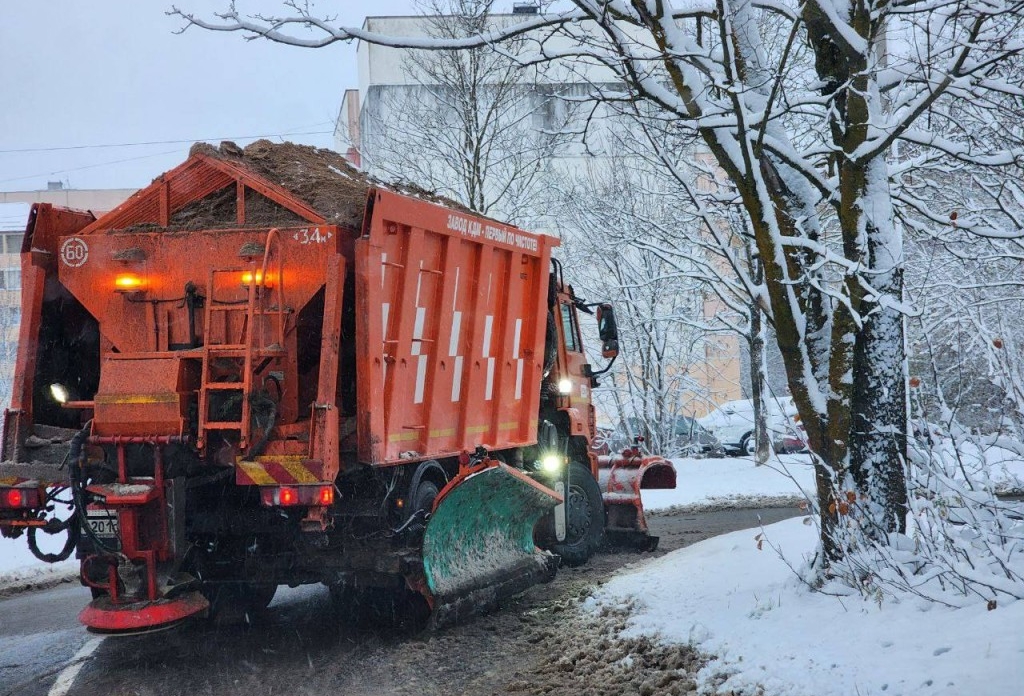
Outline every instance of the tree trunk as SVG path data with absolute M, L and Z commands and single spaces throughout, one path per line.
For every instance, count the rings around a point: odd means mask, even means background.
M 765 332 L 761 307 L 753 301 L 750 305 L 750 374 L 754 421 L 755 464 L 759 466 L 767 462 L 771 453 L 771 443 L 768 430 L 767 416 L 765 348 Z M 758 283 L 763 282 L 763 274 L 756 252 L 750 252 L 750 265 L 754 281 Z
M 907 492 L 904 469 L 907 445 L 907 413 L 904 367 L 904 316 L 895 309 L 881 309 L 869 317 L 855 345 L 854 366 L 855 381 L 853 395 L 850 470 L 860 498 L 865 504 L 870 533 L 881 541 L 888 532 L 906 532 Z M 895 286 L 902 287 L 902 272 L 894 280 Z

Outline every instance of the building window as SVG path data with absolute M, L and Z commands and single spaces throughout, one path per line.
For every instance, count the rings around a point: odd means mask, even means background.
M 0 251 L 7 254 L 20 254 L 24 237 L 24 233 L 10 233 L 6 234 L 3 234 L 3 242 Z
M 2 341 L 0 344 L 0 366 L 5 366 L 14 362 L 17 354 L 17 341 Z
M 19 290 L 21 287 L 21 268 L 7 268 L 0 271 L 0 290 Z
M 21 309 L 17 306 L 7 306 L 3 307 L 0 307 L 0 328 L 15 326 L 20 325 L 21 315 Z

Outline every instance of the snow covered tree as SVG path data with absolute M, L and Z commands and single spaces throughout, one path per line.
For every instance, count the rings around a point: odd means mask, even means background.
M 607 399 L 595 391 L 595 400 L 604 411 L 615 414 L 620 437 L 645 436 L 648 450 L 667 456 L 689 455 L 685 417 L 703 411 L 713 402 L 709 390 L 713 375 L 707 375 L 707 347 L 716 343 L 717 335 L 731 331 L 728 326 L 704 318 L 704 298 L 710 292 L 695 261 L 650 245 L 652 230 L 673 230 L 695 224 L 692 216 L 679 209 L 673 197 L 657 190 L 662 183 L 638 161 L 626 166 L 620 159 L 613 171 L 605 167 L 590 167 L 585 176 L 561 183 L 559 225 L 562 236 L 562 255 L 574 270 L 574 288 L 587 299 L 610 301 L 615 305 L 620 337 L 620 354 L 614 369 L 601 379 Z M 689 258 L 700 252 L 689 249 Z
M 804 0 L 572 0 L 545 14 L 464 38 L 384 37 L 316 18 L 305 4 L 290 2 L 291 16 L 245 16 L 232 7 L 213 21 L 179 12 L 187 22 L 210 29 L 243 32 L 286 43 L 315 47 L 356 39 L 407 47 L 444 50 L 476 48 L 517 37 L 528 37 L 533 51 L 517 58 L 524 64 L 557 63 L 591 67 L 620 88 L 595 87 L 594 98 L 641 108 L 669 128 L 698 137 L 737 192 L 763 267 L 763 285 L 739 267 L 736 275 L 770 320 L 785 362 L 789 385 L 815 456 L 824 558 L 839 558 L 845 550 L 837 542 L 836 526 L 848 512 L 878 540 L 904 528 L 907 504 L 905 471 L 907 408 L 904 338 L 904 230 L 893 206 L 915 206 L 914 164 L 967 162 L 989 171 L 1018 166 L 1024 154 L 1014 141 L 976 137 L 969 129 L 989 105 L 1020 97 L 1020 87 L 1007 80 L 1007 64 L 1024 51 L 1022 0 Z M 1005 235 L 969 201 L 959 212 L 959 225 L 977 234 Z M 985 187 L 988 201 L 1010 197 L 1016 189 Z M 768 50 L 781 24 L 785 38 L 781 53 Z M 805 46 L 812 70 L 789 60 Z M 675 152 L 657 152 L 668 168 L 681 166 Z M 934 224 L 949 219 L 921 206 L 923 216 Z M 898 142 L 909 151 L 896 160 L 891 153 Z M 710 234 L 717 223 L 712 210 L 705 210 Z
M 409 84 L 387 86 L 373 99 L 365 102 L 361 153 L 370 172 L 395 181 L 408 181 L 451 198 L 480 213 L 496 217 L 528 227 L 545 207 L 550 189 L 545 178 L 551 158 L 570 137 L 563 128 L 574 112 L 570 104 L 557 98 L 554 85 L 544 84 L 539 67 L 521 67 L 513 57 L 523 50 L 523 38 L 512 38 L 499 44 L 462 50 L 412 50 L 405 52 L 401 63 Z M 423 15 L 419 23 L 427 38 L 442 41 L 471 37 L 501 24 L 492 14 L 493 0 L 427 0 L 416 4 Z

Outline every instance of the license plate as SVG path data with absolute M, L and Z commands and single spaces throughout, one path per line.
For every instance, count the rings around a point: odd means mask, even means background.
M 111 538 L 115 539 L 119 537 L 119 520 L 115 511 L 107 510 L 87 510 L 87 519 L 90 528 L 95 535 L 101 538 Z

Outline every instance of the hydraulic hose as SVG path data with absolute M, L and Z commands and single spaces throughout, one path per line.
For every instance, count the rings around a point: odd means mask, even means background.
M 38 559 L 47 563 L 55 563 L 66 560 L 76 548 L 80 536 L 81 526 L 73 506 L 69 517 L 65 520 L 52 520 L 41 529 L 48 534 L 57 534 L 63 531 L 67 531 L 67 538 L 64 546 L 60 552 L 54 554 L 41 552 L 37 544 L 36 535 L 39 527 L 28 527 L 28 546 L 32 554 Z
M 84 516 L 84 501 L 81 491 L 80 461 L 83 444 L 88 436 L 92 421 L 72 437 L 69 446 L 70 475 L 72 496 L 71 513 L 66 520 L 51 520 L 42 530 L 48 534 L 56 534 L 66 530 L 67 538 L 61 551 L 54 554 L 42 552 L 37 546 L 37 527 L 29 527 L 28 532 L 28 546 L 32 554 L 38 559 L 47 563 L 55 563 L 68 559 L 77 546 L 83 524 L 79 516 Z M 91 535 L 91 530 L 86 522 L 85 527 Z M 48 494 L 47 502 L 53 499 Z
M 119 553 L 119 551 L 110 547 L 94 533 L 88 523 L 84 484 L 81 464 L 82 450 L 91 430 L 91 419 L 80 431 L 73 436 L 70 442 L 69 453 L 70 476 L 73 505 L 79 527 L 83 529 L 98 550 L 113 554 Z

